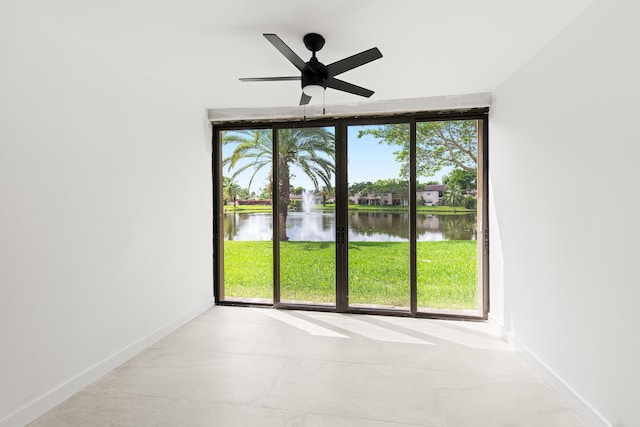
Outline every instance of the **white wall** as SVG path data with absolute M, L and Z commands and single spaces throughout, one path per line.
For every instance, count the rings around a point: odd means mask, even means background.
M 491 273 L 493 318 L 503 324 L 524 356 L 575 405 L 591 425 L 640 426 L 640 420 L 640 335 L 637 314 L 640 303 L 640 225 L 638 221 L 640 138 L 640 4 L 635 0 L 599 0 L 517 73 L 495 91 L 490 124 L 490 176 L 492 191 Z M 605 203 L 600 194 L 607 194 Z
M 0 425 L 21 425 L 205 309 L 212 300 L 210 140 L 205 107 L 192 104 L 14 0 L 0 2 L 0 309 Z

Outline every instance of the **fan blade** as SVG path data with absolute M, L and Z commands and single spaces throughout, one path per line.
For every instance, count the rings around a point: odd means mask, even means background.
M 306 95 L 303 91 L 301 97 L 299 105 L 305 105 L 309 103 L 311 99 L 311 96 Z
M 304 70 L 306 63 L 290 48 L 275 34 L 266 34 L 266 33 L 262 35 L 291 62 L 298 70 L 302 72 Z
M 334 89 L 358 95 L 365 97 L 369 97 L 375 92 L 364 88 L 332 77 L 326 80 L 326 86 Z
M 378 48 L 372 48 L 362 52 L 341 60 L 335 62 L 326 66 L 329 76 L 335 76 L 365 64 L 373 61 L 382 57 L 382 55 Z
M 245 78 L 239 78 L 240 81 L 247 82 L 252 82 L 273 81 L 288 81 L 301 80 L 301 76 L 287 76 L 285 77 L 267 77 Z

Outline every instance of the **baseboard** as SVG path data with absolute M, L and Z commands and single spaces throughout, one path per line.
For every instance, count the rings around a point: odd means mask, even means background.
M 157 329 L 146 336 L 106 358 L 28 403 L 0 420 L 0 427 L 22 427 L 33 421 L 109 372 L 135 356 L 143 350 L 154 344 L 193 319 L 214 305 L 215 301 L 211 300 L 187 312 L 164 326 Z
M 514 349 L 534 370 L 538 374 L 578 413 L 590 427 L 613 427 L 610 423 L 542 360 L 499 322 L 496 319 L 489 316 L 489 322 L 498 331 L 506 342 L 513 346 Z
M 509 339 L 510 335 L 502 323 L 497 320 L 490 312 L 488 318 L 488 325 L 492 328 L 493 332 L 497 334 L 505 340 L 506 342 L 510 343 Z

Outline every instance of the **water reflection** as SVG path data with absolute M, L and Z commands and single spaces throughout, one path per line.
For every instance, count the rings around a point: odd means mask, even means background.
M 367 212 L 349 212 L 349 241 L 409 241 L 409 218 L 407 213 Z M 458 240 L 476 240 L 476 214 L 440 215 L 417 213 L 417 241 Z M 287 217 L 287 235 L 290 240 L 303 241 L 335 241 L 335 221 L 333 212 L 327 213 L 314 211 L 308 213 L 291 211 Z M 272 213 L 225 213 L 224 218 L 224 235 L 226 240 L 272 240 Z

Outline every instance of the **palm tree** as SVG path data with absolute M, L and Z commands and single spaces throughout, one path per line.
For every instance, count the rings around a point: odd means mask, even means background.
M 327 199 L 328 198 L 330 199 L 335 197 L 335 194 L 334 189 L 329 186 L 324 185 L 321 190 L 320 193 L 321 193 L 323 206 L 326 207 Z
M 310 178 L 317 192 L 321 182 L 331 189 L 331 179 L 335 171 L 335 139 L 333 133 L 325 128 L 293 128 L 278 130 L 278 183 L 277 194 L 279 217 L 279 241 L 289 240 L 286 234 L 286 222 L 290 200 L 291 186 L 291 166 L 296 165 Z M 273 193 L 273 163 L 274 159 L 271 135 L 271 130 L 242 130 L 234 132 L 226 132 L 222 143 L 236 143 L 237 145 L 231 155 L 223 160 L 223 166 L 228 166 L 229 170 L 236 167 L 243 160 L 248 159 L 249 161 L 239 166 L 234 172 L 234 176 L 248 169 L 253 169 L 249 183 L 249 188 L 257 172 L 265 167 L 270 167 L 269 180 L 269 188 Z
M 223 200 L 225 204 L 229 201 L 233 200 L 234 206 L 236 208 L 236 199 L 238 195 L 242 198 L 248 196 L 248 191 L 240 186 L 236 181 L 236 173 L 231 177 L 223 176 Z
M 443 196 L 443 199 L 447 205 L 452 206 L 454 210 L 454 215 L 456 212 L 456 207 L 461 205 L 464 197 L 462 189 L 458 186 L 449 186 Z

